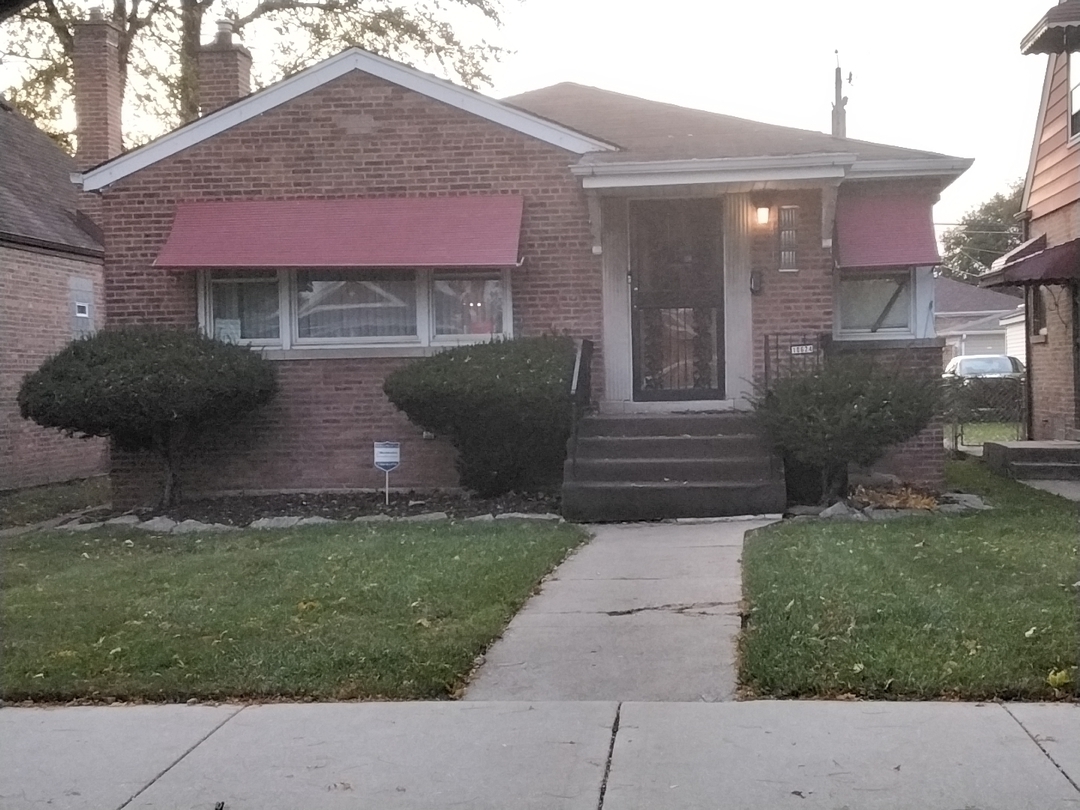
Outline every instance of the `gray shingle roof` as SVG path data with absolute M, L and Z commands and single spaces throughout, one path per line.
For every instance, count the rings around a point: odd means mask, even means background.
M 938 314 L 957 313 L 971 313 L 994 312 L 1014 309 L 1022 302 L 1022 298 L 1006 294 L 996 290 L 987 289 L 942 276 L 935 279 L 935 310 Z
M 70 180 L 70 174 L 77 169 L 74 161 L 45 134 L 0 97 L 0 227 L 0 239 L 70 249 L 78 253 L 101 253 L 101 244 L 80 223 L 81 216 L 77 212 L 77 192 Z
M 639 98 L 570 82 L 566 82 L 503 99 L 508 104 L 622 147 L 622 152 L 592 154 L 589 159 L 599 162 L 616 162 L 779 156 L 832 153 L 853 153 L 861 160 L 890 160 L 938 158 L 946 156 L 931 152 L 909 149 L 838 137 L 819 132 L 769 124 Z

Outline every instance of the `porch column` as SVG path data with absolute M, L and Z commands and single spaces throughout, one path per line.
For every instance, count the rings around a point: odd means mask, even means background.
M 726 395 L 736 409 L 749 409 L 749 404 L 746 398 L 752 391 L 753 357 L 752 301 L 750 289 L 751 267 L 751 233 L 754 210 L 749 194 L 730 194 L 725 197 L 724 255 Z

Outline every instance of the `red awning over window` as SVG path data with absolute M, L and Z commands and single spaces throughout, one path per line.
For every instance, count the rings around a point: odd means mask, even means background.
M 836 222 L 839 265 L 844 268 L 863 268 L 918 265 L 935 265 L 940 263 L 932 216 L 933 198 L 923 194 L 844 194 L 842 190 L 837 201 Z
M 1054 247 L 1045 248 L 1045 236 L 1027 242 L 1020 248 L 1037 249 L 1021 255 L 1018 249 L 1007 255 L 1004 262 L 995 262 L 991 271 L 980 277 L 979 284 L 984 287 L 1036 285 L 1066 283 L 1080 278 L 1080 239 L 1070 241 Z
M 518 195 L 466 196 L 462 197 L 201 202 L 179 203 L 169 237 L 154 265 L 176 269 L 235 269 L 343 267 L 365 268 L 445 268 L 457 267 L 502 268 L 517 265 L 523 201 Z

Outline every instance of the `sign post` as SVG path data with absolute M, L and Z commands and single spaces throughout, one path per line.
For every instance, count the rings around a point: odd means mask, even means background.
M 385 473 L 385 503 L 389 506 L 389 473 L 398 467 L 400 463 L 400 442 L 374 442 L 374 466 Z

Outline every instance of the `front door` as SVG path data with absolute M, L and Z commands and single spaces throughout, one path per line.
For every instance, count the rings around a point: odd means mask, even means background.
M 679 200 L 645 200 L 629 202 L 630 266 L 635 401 L 724 399 L 724 363 L 722 201 L 714 199 Z

